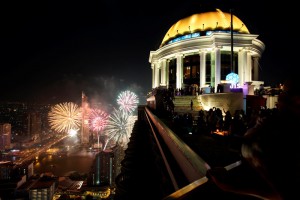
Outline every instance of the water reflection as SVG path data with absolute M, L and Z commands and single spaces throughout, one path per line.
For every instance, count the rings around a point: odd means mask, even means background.
M 85 149 L 79 149 L 78 151 L 74 151 L 66 153 L 60 153 L 52 155 L 46 154 L 44 154 L 40 155 L 38 159 L 34 165 L 34 173 L 39 174 L 43 173 L 50 172 L 57 176 L 68 176 L 69 173 L 76 171 L 81 174 L 84 174 L 89 172 L 91 168 L 95 155 L 95 153 L 91 152 L 87 152 L 87 150 Z

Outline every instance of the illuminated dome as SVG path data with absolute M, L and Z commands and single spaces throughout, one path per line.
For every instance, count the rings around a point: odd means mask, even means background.
M 180 36 L 196 33 L 212 31 L 230 31 L 231 14 L 223 12 L 217 8 L 216 11 L 207 12 L 203 13 L 195 14 L 180 20 L 173 25 L 168 31 L 164 37 L 161 46 L 165 45 L 167 42 Z M 250 34 L 245 24 L 237 17 L 233 14 L 233 30 L 235 33 Z

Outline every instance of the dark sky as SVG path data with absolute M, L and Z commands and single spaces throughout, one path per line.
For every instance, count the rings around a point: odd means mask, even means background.
M 234 14 L 244 22 L 251 33 L 259 35 L 258 39 L 265 43 L 266 48 L 261 61 L 261 74 L 266 85 L 272 85 L 282 81 L 291 69 L 295 69 L 296 62 L 293 57 L 297 52 L 293 47 L 298 40 L 292 41 L 293 34 L 298 27 L 297 16 L 296 6 L 288 1 L 281 2 L 258 0 L 249 1 L 239 0 L 188 0 L 180 1 L 174 0 L 160 1 L 156 0 L 145 1 L 97 0 L 68 1 L 44 0 L 40 1 L 5 1 L 1 3 L 1 73 L 0 84 L 1 89 L 0 102 L 7 101 L 24 101 L 42 103 L 56 103 L 66 101 L 80 102 L 82 90 L 91 98 L 114 102 L 120 91 L 128 89 L 136 93 L 144 104 L 146 93 L 151 90 L 151 69 L 149 61 L 150 51 L 157 49 L 169 28 L 180 19 L 196 13 L 214 10 L 218 8 L 225 12 L 229 12 L 233 9 Z

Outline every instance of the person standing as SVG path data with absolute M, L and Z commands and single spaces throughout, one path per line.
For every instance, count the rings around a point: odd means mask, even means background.
M 300 84 L 297 75 L 291 75 L 284 83 L 283 90 L 278 97 L 278 110 L 270 116 L 258 119 L 254 127 L 251 128 L 245 133 L 241 151 L 243 157 L 266 181 L 276 192 L 278 199 L 288 200 L 297 198 L 299 199 L 298 191 L 292 186 L 300 185 L 300 154 L 299 156 L 300 146 L 299 124 L 300 118 Z
M 242 139 L 241 152 L 242 160 L 241 169 L 245 169 L 244 173 L 239 174 L 253 174 L 247 178 L 257 177 L 257 182 L 248 180 L 238 181 L 234 184 L 223 177 L 228 177 L 228 173 L 226 169 L 222 167 L 208 170 L 207 175 L 215 184 L 225 191 L 258 197 L 262 199 L 279 200 L 292 200 L 300 198 L 299 192 L 294 186 L 300 186 L 300 139 L 299 129 L 300 113 L 300 83 L 297 76 L 291 76 L 284 82 L 283 91 L 279 94 L 278 101 L 278 106 L 274 113 L 265 117 L 258 117 L 254 126 L 253 126 L 246 131 Z M 256 187 L 263 182 L 267 190 L 261 190 L 262 187 Z M 251 184 L 242 184 L 246 182 Z
M 193 102 L 192 98 L 190 104 L 191 110 L 193 110 Z

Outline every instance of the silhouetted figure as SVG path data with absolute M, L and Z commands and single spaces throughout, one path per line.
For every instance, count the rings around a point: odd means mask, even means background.
M 248 130 L 245 136 L 245 142 L 242 146 L 242 155 L 262 176 L 278 193 L 279 199 L 299 199 L 300 197 L 297 190 L 294 187 L 294 185 L 300 185 L 300 158 L 299 154 L 300 150 L 300 136 L 299 132 L 300 112 L 300 84 L 296 77 L 292 77 L 284 83 L 283 92 L 279 95 L 278 104 L 278 113 L 271 116 L 270 115 L 258 121 L 254 128 Z
M 232 116 L 229 110 L 225 112 L 224 122 L 223 129 L 225 131 L 229 131 L 232 120 Z
M 222 110 L 220 108 L 216 108 L 215 112 L 216 122 L 216 130 L 223 131 L 223 122 L 224 124 Z
M 191 110 L 193 110 L 193 102 L 192 98 L 190 104 Z
M 208 134 L 207 129 L 206 117 L 205 112 L 207 112 L 201 109 L 199 112 L 198 116 L 198 120 L 197 124 L 199 131 L 199 133 L 203 134 L 207 134 L 207 132 Z
M 300 184 L 300 135 L 299 131 L 300 113 L 300 83 L 297 77 L 291 77 L 284 83 L 283 92 L 279 95 L 278 104 L 278 111 L 271 115 L 267 115 L 264 117 L 258 117 L 256 123 L 252 128 L 248 129 L 243 138 L 243 143 L 241 147 L 242 161 L 244 168 L 243 174 L 256 172 L 258 181 L 251 183 L 251 181 L 244 179 L 243 182 L 233 184 L 225 178 L 228 172 L 222 168 L 209 170 L 207 176 L 211 178 L 219 187 L 226 191 L 255 196 L 264 199 L 288 200 L 293 199 L 300 199 L 300 196 L 297 188 Z M 265 188 L 269 188 L 263 190 L 257 186 L 265 182 Z M 250 183 L 245 185 L 244 182 Z
M 224 89 L 224 86 L 222 84 L 218 84 L 217 87 L 217 93 L 223 93 Z
M 233 119 L 231 121 L 230 130 L 230 134 L 232 135 L 239 136 L 243 136 L 245 133 L 246 132 L 245 119 L 244 112 L 243 114 L 242 110 L 238 109 L 239 110 L 235 110 L 233 117 Z

